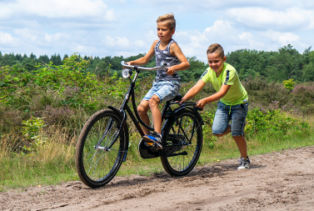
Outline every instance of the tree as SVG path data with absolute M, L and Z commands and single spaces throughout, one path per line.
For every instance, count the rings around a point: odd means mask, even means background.
M 55 65 L 62 65 L 62 61 L 60 55 L 58 54 L 59 55 L 54 54 L 56 55 L 52 55 L 50 59 L 51 62 Z
M 48 56 L 46 55 L 42 55 L 44 56 L 40 56 L 38 59 L 38 62 L 42 64 L 48 64 L 49 62 L 50 61 Z

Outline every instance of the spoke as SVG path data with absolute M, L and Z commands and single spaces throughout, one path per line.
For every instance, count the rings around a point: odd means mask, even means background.
M 94 173 L 95 172 L 98 165 L 98 163 L 101 158 L 101 156 L 99 156 L 98 161 L 97 159 L 95 165 L 91 165 L 88 172 L 89 174 L 90 172 L 91 171 L 93 166 L 94 166 L 94 171 L 95 169 Z M 97 149 L 92 158 L 93 161 L 95 157 L 95 156 L 99 151 Z
M 100 139 L 97 143 L 97 146 L 101 144 L 101 143 L 105 138 L 108 132 L 111 128 L 114 121 L 113 122 L 112 118 L 109 119 L 109 124 L 108 124 L 106 129 L 105 130 L 105 131 Z

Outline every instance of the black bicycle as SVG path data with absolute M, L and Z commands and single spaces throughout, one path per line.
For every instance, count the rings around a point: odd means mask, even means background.
M 148 71 L 157 70 L 164 67 L 154 67 L 152 68 L 128 65 L 121 61 L 123 67 L 122 76 L 129 79 L 130 83 L 129 89 L 126 93 L 120 109 L 110 106 L 106 109 L 94 113 L 86 122 L 81 131 L 76 147 L 76 166 L 78 174 L 83 183 L 92 188 L 101 187 L 111 181 L 118 171 L 122 163 L 126 160 L 129 143 L 129 132 L 127 122 L 127 113 L 142 137 L 144 134 L 141 125 L 154 132 L 154 129 L 142 121 L 137 112 L 134 93 L 135 83 L 141 70 Z M 178 101 L 182 98 L 178 95 L 175 99 L 166 102 L 162 110 L 162 118 L 163 122 L 162 129 L 162 149 L 158 150 L 153 146 L 149 146 L 141 140 L 138 147 L 141 157 L 146 159 L 160 157 L 164 169 L 172 176 L 182 176 L 188 174 L 195 166 L 199 158 L 202 148 L 203 142 L 202 129 L 203 121 L 194 102 L 187 102 L 179 106 Z M 132 99 L 133 112 L 128 105 L 129 99 Z

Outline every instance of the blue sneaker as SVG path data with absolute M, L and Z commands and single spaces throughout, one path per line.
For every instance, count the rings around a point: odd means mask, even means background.
M 144 142 L 145 140 L 146 145 L 151 147 L 155 146 L 158 149 L 162 149 L 163 147 L 162 148 L 161 138 L 162 138 L 160 134 L 154 133 L 146 135 L 143 136 L 143 138 Z

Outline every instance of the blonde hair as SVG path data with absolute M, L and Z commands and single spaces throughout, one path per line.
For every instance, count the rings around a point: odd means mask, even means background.
M 223 47 L 219 44 L 217 43 L 213 43 L 215 44 L 212 44 L 208 47 L 207 52 L 207 54 L 214 53 L 214 52 L 218 53 L 218 55 L 222 58 L 224 58 L 225 54 L 224 56 L 224 51 Z
M 173 29 L 175 29 L 176 25 L 176 21 L 173 14 L 164 14 L 166 15 L 159 16 L 156 22 L 158 23 L 160 22 L 167 21 L 167 23 L 168 27 L 172 30 Z

